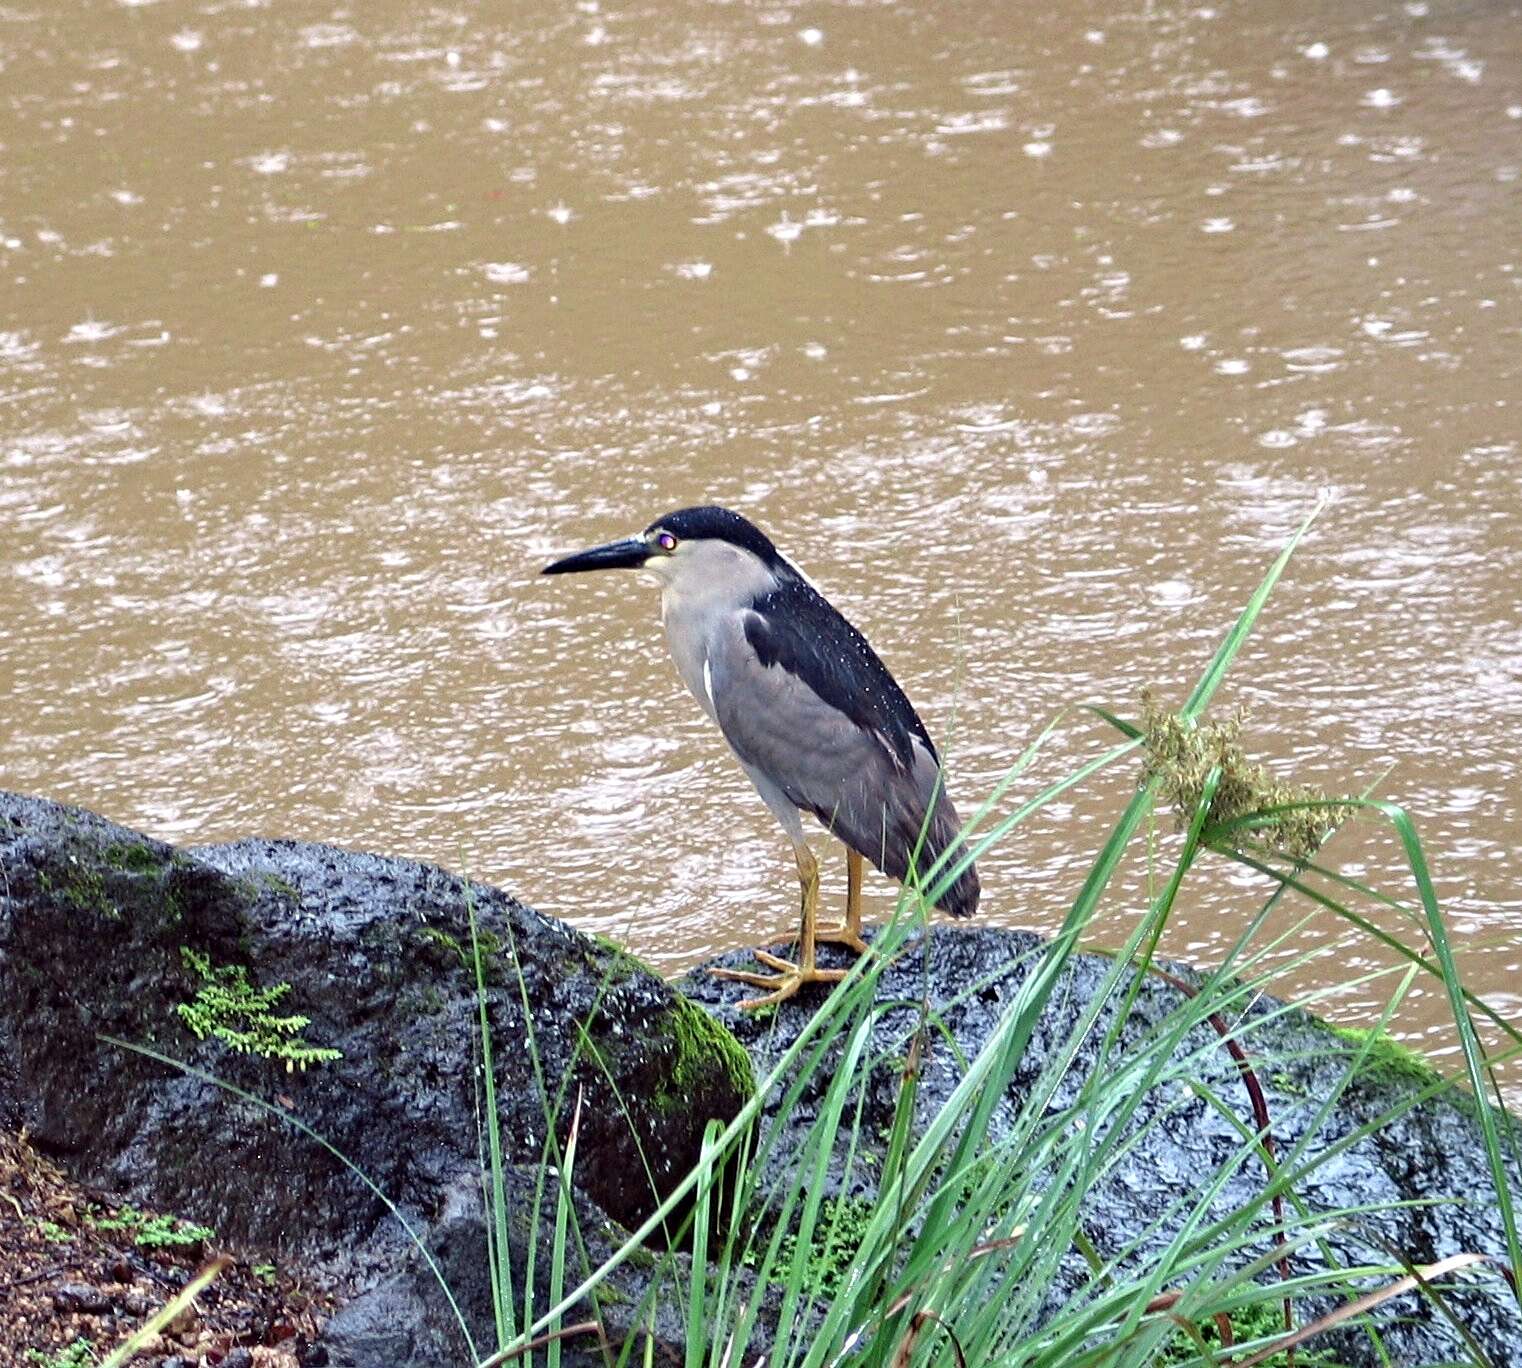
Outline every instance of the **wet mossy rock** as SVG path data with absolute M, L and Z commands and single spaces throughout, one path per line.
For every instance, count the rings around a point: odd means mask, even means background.
M 614 1221 L 637 1224 L 699 1156 L 706 1121 L 732 1119 L 754 1086 L 747 1055 L 724 1030 L 627 955 L 537 913 L 503 893 L 428 865 L 289 841 L 252 840 L 178 851 L 81 810 L 0 792 L 0 1119 L 27 1126 L 38 1146 L 63 1159 L 76 1176 L 213 1225 L 223 1236 L 307 1254 L 355 1276 L 384 1272 L 400 1236 L 376 1199 L 341 1163 L 288 1125 L 217 1087 L 101 1042 L 101 1034 L 150 1045 L 288 1109 L 347 1155 L 425 1229 L 453 1184 L 478 1171 L 479 1027 L 470 913 L 473 906 L 482 963 L 503 1144 L 508 1162 L 538 1164 L 549 1112 L 563 1142 L 578 1091 L 583 1095 L 576 1181 Z M 265 1015 L 256 1032 L 234 1014 L 199 1040 L 189 1024 L 208 985 Z M 307 1067 L 280 1050 L 279 1022 L 307 1017 L 295 1030 Z M 226 1037 L 242 1033 L 269 1047 L 240 1053 Z
M 1336 1027 L 1261 993 L 1245 993 L 1229 1014 L 1261 1086 L 1280 1155 L 1325 1156 L 1293 1189 L 1307 1213 L 1371 1206 L 1358 1222 L 1344 1222 L 1290 1260 L 1295 1273 L 1323 1272 L 1323 1251 L 1346 1267 L 1386 1260 L 1393 1249 L 1420 1265 L 1465 1249 L 1502 1257 L 1507 1245 L 1471 1095 L 1443 1082 L 1427 1063 L 1387 1037 Z M 929 936 L 913 933 L 878 982 L 867 1047 L 859 1144 L 851 1150 L 845 1127 L 826 1173 L 822 1197 L 849 1212 L 873 1196 L 879 1183 L 904 1067 L 924 1004 L 930 1020 L 919 1049 L 914 1134 L 921 1135 L 994 1031 L 1050 943 L 1029 932 L 935 924 Z M 1212 1175 L 1228 1175 L 1209 1196 L 1206 1224 L 1258 1199 L 1267 1180 L 1261 1163 L 1235 1163 L 1255 1113 L 1239 1068 L 1212 1028 L 1200 1023 L 1186 1033 L 1175 1057 L 1194 1059 L 1191 1072 L 1232 1117 L 1171 1079 L 1159 1082 L 1139 1099 L 1117 1162 L 1085 1196 L 1084 1228 L 1102 1257 L 1129 1261 L 1156 1253 L 1179 1235 L 1190 1203 L 1162 1212 L 1175 1198 L 1200 1196 Z M 1080 1026 L 1114 961 L 1104 954 L 1081 952 L 1070 956 L 991 1120 L 991 1137 L 1007 1138 L 1026 1099 L 1045 1085 L 1044 1070 L 1074 1052 L 1052 1102 L 1065 1107 L 1096 1070 L 1101 1043 L 1113 1027 L 1121 1053 L 1138 1047 L 1181 1005 L 1181 990 L 1157 975 L 1143 981 L 1128 1019 L 1117 1024 L 1117 998 L 1108 998 L 1088 1031 Z M 1432 1303 L 1412 1292 L 1373 1313 L 1392 1357 L 1383 1361 L 1357 1327 L 1341 1326 L 1306 1347 L 1327 1350 L 1346 1368 L 1469 1362 L 1464 1342 Z M 765 1014 L 739 1012 L 734 988 L 703 969 L 753 967 L 749 952 L 734 951 L 691 973 L 680 986 L 733 1030 L 763 1075 L 773 1069 L 823 997 L 812 988 Z M 1495 1363 L 1522 1368 L 1522 1321 L 1516 1301 L 1492 1280 L 1462 1282 L 1444 1293 L 1448 1305 Z M 844 1040 L 812 1071 L 764 1162 L 769 1180 L 793 1181 Z M 1093 1272 L 1075 1247 L 1064 1258 L 1046 1295 L 1051 1309 L 1090 1284 Z M 1511 1158 L 1522 1144 L 1522 1125 L 1496 1110 L 1513 1191 L 1522 1193 L 1522 1170 Z M 849 1257 L 850 1220 L 835 1227 L 846 1252 L 822 1242 L 811 1253 L 822 1277 Z M 1166 961 L 1158 966 L 1184 984 L 1199 986 L 1202 976 L 1189 966 Z M 764 1135 L 777 1119 L 780 1091 L 766 1098 L 758 1125 Z M 819 951 L 821 965 L 844 968 L 851 960 L 840 947 L 825 945 Z M 1333 1304 L 1309 1298 L 1301 1305 L 1302 1321 Z M 1243 1261 L 1268 1249 L 1266 1239 L 1240 1253 Z M 1412 1103 L 1412 1095 L 1431 1086 L 1436 1094 Z

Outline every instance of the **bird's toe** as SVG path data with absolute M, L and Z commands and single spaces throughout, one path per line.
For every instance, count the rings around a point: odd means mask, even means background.
M 757 950 L 753 952 L 755 958 L 764 965 L 775 970 L 784 975 L 791 974 L 798 972 L 798 966 L 790 961 L 762 950 Z
M 775 987 L 784 976 L 780 974 L 767 974 L 723 968 L 712 968 L 708 971 L 713 977 L 760 987 Z
M 834 983 L 843 979 L 848 971 L 841 969 L 804 968 L 758 950 L 755 955 L 764 963 L 777 967 L 778 973 L 764 974 L 724 968 L 713 968 L 708 971 L 715 977 L 772 990 L 762 997 L 742 1000 L 737 1005 L 744 1010 L 753 1010 L 778 1003 L 795 995 L 802 986 L 811 983 Z
M 857 929 L 847 924 L 833 925 L 816 928 L 815 937 L 817 943 L 841 944 L 858 954 L 865 954 L 870 947 Z

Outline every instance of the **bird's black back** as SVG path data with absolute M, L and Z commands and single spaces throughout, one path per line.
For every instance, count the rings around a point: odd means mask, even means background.
M 828 704 L 850 718 L 857 726 L 884 739 L 901 769 L 908 770 L 913 765 L 912 740 L 917 737 L 938 764 L 936 749 L 910 701 L 863 635 L 789 564 L 780 558 L 774 568 L 778 587 L 752 601 L 753 614 L 745 620 L 745 635 L 763 666 L 778 665 L 803 681 Z

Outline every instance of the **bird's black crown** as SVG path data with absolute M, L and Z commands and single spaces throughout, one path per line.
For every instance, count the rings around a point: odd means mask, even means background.
M 742 515 L 721 506 L 705 505 L 676 510 L 657 519 L 646 529 L 647 533 L 659 528 L 670 532 L 680 540 L 709 539 L 726 541 L 751 552 L 770 566 L 779 560 L 779 554 L 770 539 L 757 527 Z

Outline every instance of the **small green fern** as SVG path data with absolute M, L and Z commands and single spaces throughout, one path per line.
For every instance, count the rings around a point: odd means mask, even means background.
M 340 1050 L 307 1044 L 300 1036 L 311 1020 L 302 1014 L 276 1015 L 272 1008 L 291 991 L 289 982 L 260 988 L 249 981 L 247 970 L 241 965 L 212 966 L 208 956 L 187 946 L 179 947 L 184 964 L 201 982 L 193 1000 L 178 1005 L 177 1013 L 199 1040 L 213 1037 L 235 1051 L 283 1061 L 288 1072 L 315 1063 L 329 1062 L 343 1057 Z
M 98 1362 L 92 1342 L 88 1337 L 77 1337 L 71 1344 L 52 1353 L 32 1348 L 26 1351 L 28 1363 L 36 1365 L 40 1368 L 88 1368 Z
M 215 1232 L 210 1228 L 168 1214 L 150 1215 L 128 1204 L 123 1204 L 110 1216 L 87 1215 L 86 1221 L 98 1231 L 126 1231 L 132 1233 L 134 1244 L 144 1248 L 192 1249 L 215 1239 Z

